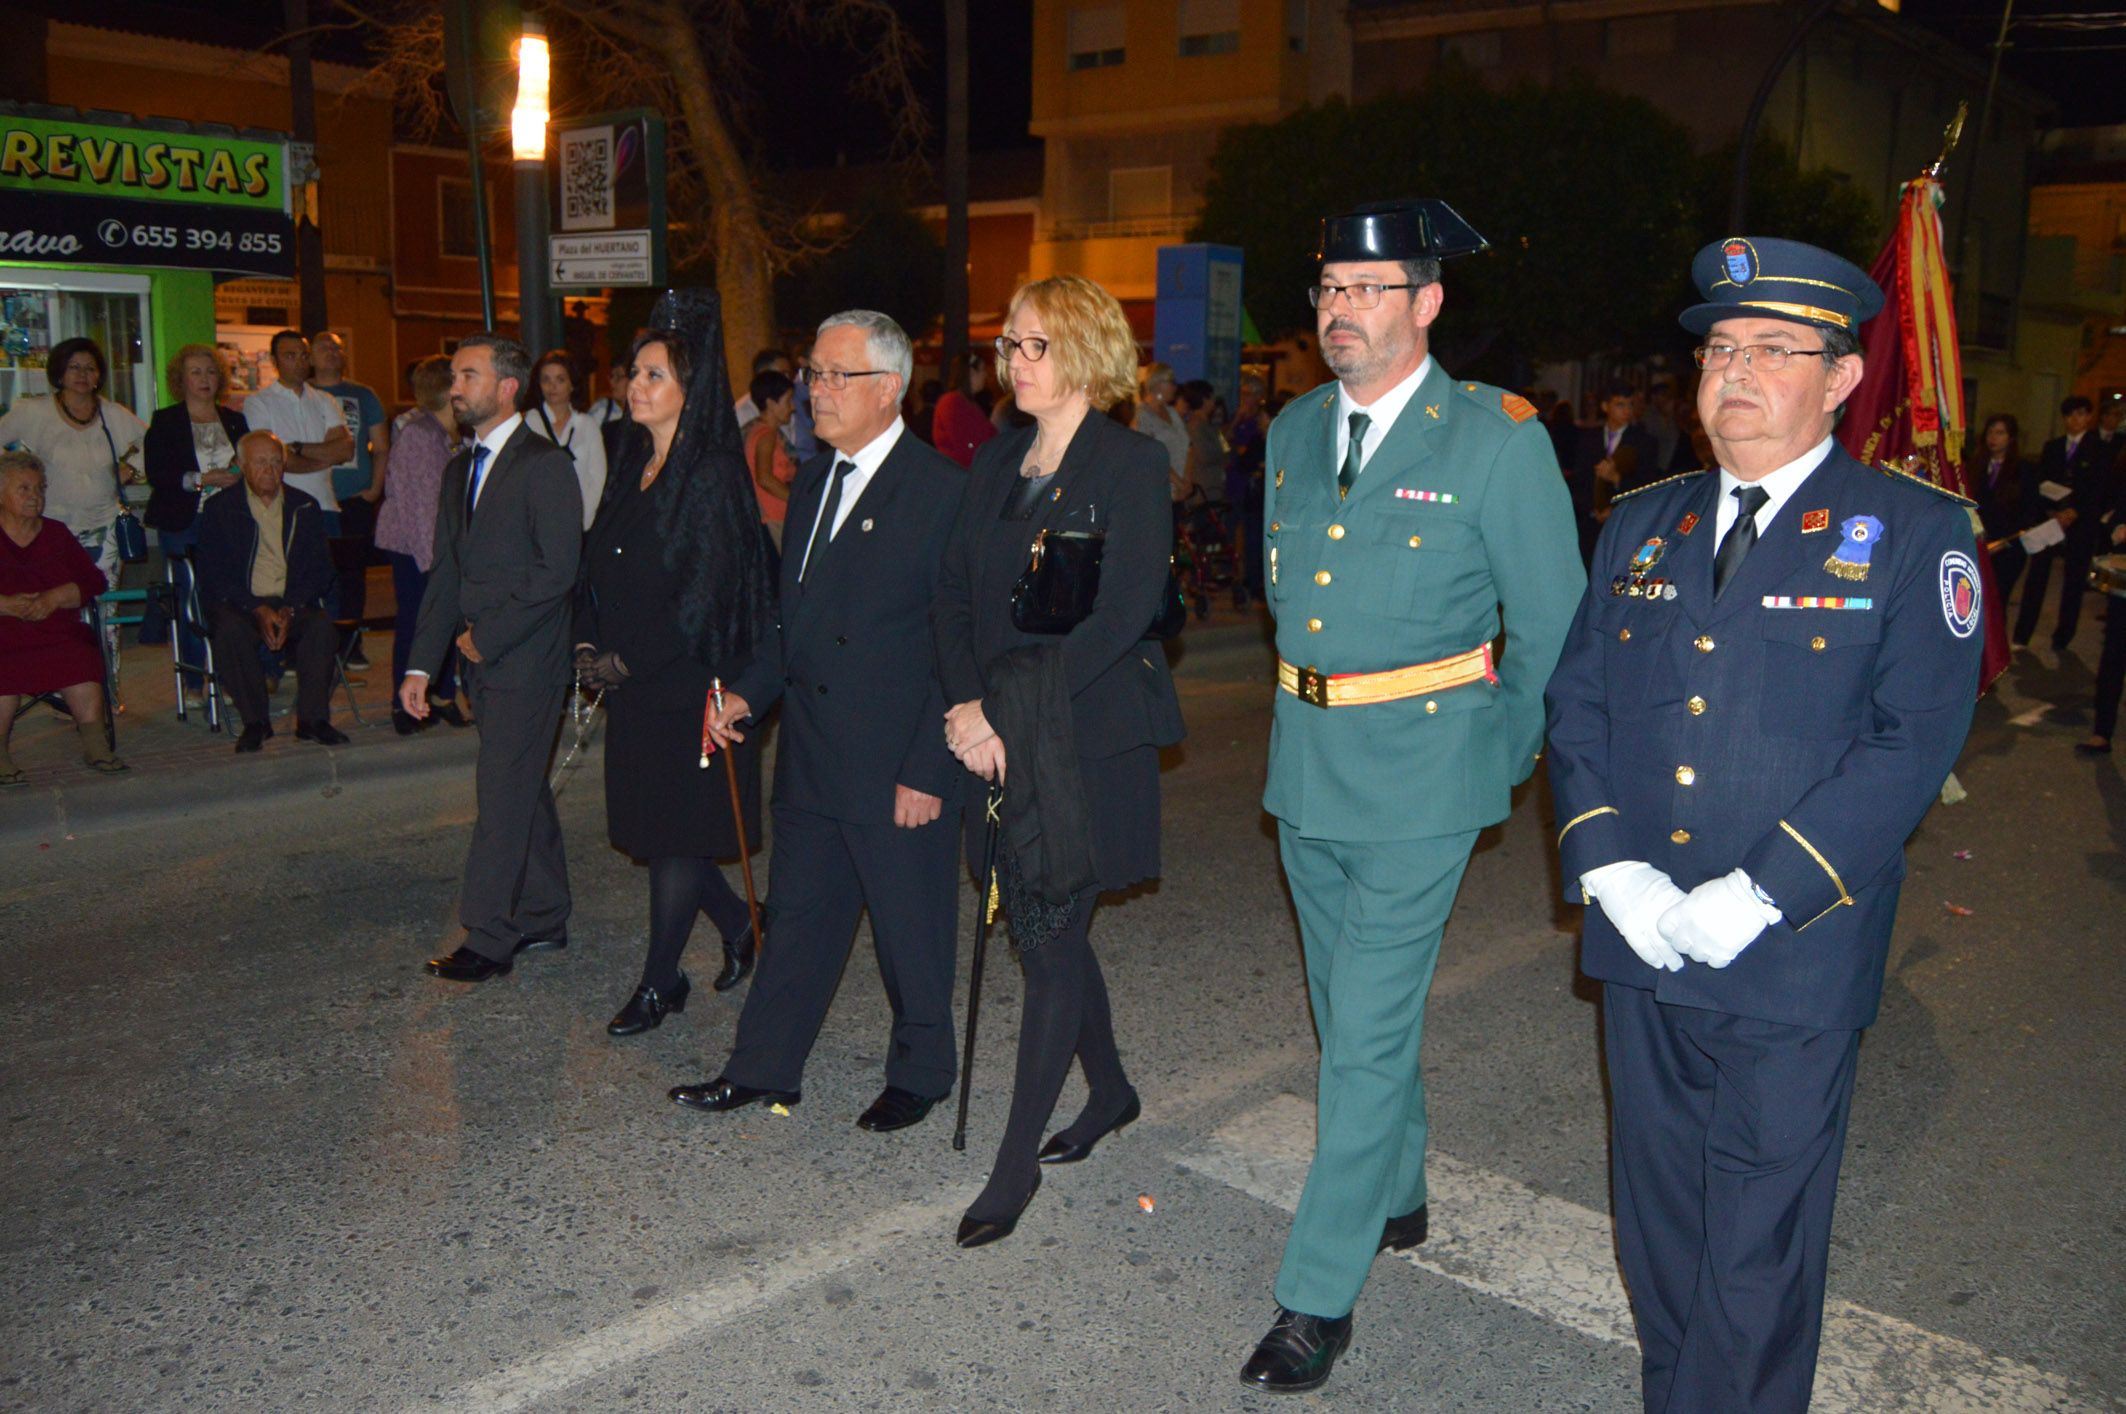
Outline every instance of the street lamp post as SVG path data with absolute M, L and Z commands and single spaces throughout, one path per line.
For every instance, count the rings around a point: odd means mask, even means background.
M 557 325 L 549 282 L 547 198 L 545 169 L 551 69 L 550 52 L 542 20 L 527 15 L 517 47 L 518 91 L 511 118 L 519 282 L 520 337 L 534 355 L 556 345 Z

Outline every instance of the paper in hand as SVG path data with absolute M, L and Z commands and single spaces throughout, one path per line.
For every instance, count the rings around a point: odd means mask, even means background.
M 2026 553 L 2034 555 L 2063 542 L 2065 538 L 2065 531 L 2058 521 L 2048 517 L 2020 535 L 2019 540 Z
M 2072 487 L 2047 479 L 2039 483 L 2040 494 L 2048 501 L 2059 502 L 2066 500 L 2072 495 Z

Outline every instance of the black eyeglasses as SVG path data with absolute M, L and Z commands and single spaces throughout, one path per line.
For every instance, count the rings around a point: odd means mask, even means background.
M 1701 370 L 1716 371 L 1726 368 L 1739 352 L 1746 367 L 1771 373 L 1781 370 L 1792 356 L 1829 356 L 1826 349 L 1804 350 L 1769 343 L 1744 345 L 1714 344 L 1699 346 L 1693 350 L 1693 359 Z
M 809 386 L 823 386 L 832 392 L 845 389 L 850 379 L 872 376 L 884 376 L 889 370 L 842 371 L 808 367 L 799 371 L 798 376 Z
M 1423 286 L 1411 283 L 1389 284 L 1368 283 L 1341 285 L 1323 282 L 1308 286 L 1307 295 L 1309 304 L 1318 310 L 1330 304 L 1340 293 L 1353 310 L 1368 310 L 1379 306 L 1384 290 L 1415 290 Z
M 1022 340 L 999 335 L 994 342 L 999 357 L 1008 361 L 1022 353 L 1029 362 L 1039 362 L 1050 348 L 1050 340 L 1036 336 Z

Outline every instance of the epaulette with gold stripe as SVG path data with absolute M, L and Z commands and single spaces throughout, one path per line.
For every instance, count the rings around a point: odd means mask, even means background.
M 1976 503 L 1972 500 L 1940 485 L 1928 478 L 1899 468 L 1877 464 L 1876 469 L 1891 477 L 1912 483 L 1967 508 L 1975 507 Z
M 1706 474 L 1706 469 L 1702 468 L 1680 473 L 1637 487 L 1613 493 L 1609 501 L 1612 505 L 1658 487 Z

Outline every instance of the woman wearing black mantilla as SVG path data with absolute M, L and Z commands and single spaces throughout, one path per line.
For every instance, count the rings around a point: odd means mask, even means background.
M 1159 750 L 1184 735 L 1178 703 L 1161 646 L 1147 636 L 1166 586 L 1172 535 L 1165 452 L 1154 442 L 1095 412 L 1133 394 L 1137 347 L 1119 303 L 1091 280 L 1064 275 L 1026 285 L 1014 296 L 1000 348 L 1006 385 L 1036 424 L 989 440 L 976 454 L 933 611 L 941 678 L 951 707 L 944 723 L 948 745 L 971 772 L 1004 786 L 998 884 L 1027 983 L 1008 1123 L 986 1186 L 960 1224 L 957 1241 L 970 1248 L 1008 1236 L 1040 1184 L 1040 1165 L 1082 1161 L 1101 1138 L 1136 1119 L 1141 1109 L 1116 1047 L 1105 980 L 1087 936 L 1098 897 L 1159 875 Z M 1013 625 L 1012 590 L 1042 532 L 1103 536 L 1098 595 L 1086 617 L 1061 635 L 1026 633 Z M 1084 1070 L 1090 1095 L 1072 1124 L 1039 1146 L 1074 1055 Z M 967 842 L 977 871 L 984 837 L 984 789 L 968 791 Z
M 745 464 L 723 365 L 719 299 L 712 290 L 668 291 L 634 344 L 628 395 L 632 423 L 618 443 L 606 495 L 585 544 L 575 632 L 578 677 L 603 691 L 609 718 L 605 755 L 608 832 L 612 845 L 649 865 L 651 934 L 640 986 L 607 1028 L 616 1037 L 647 1031 L 684 1006 L 691 984 L 679 964 L 698 912 L 707 912 L 725 944 L 717 991 L 737 985 L 751 969 L 756 947 L 745 900 L 731 888 L 717 864 L 742 852 L 722 759 L 700 766 L 703 718 L 715 678 L 731 679 L 771 615 L 773 602 L 750 475 Z M 750 743 L 735 747 L 748 843 L 760 842 L 759 747 Z

